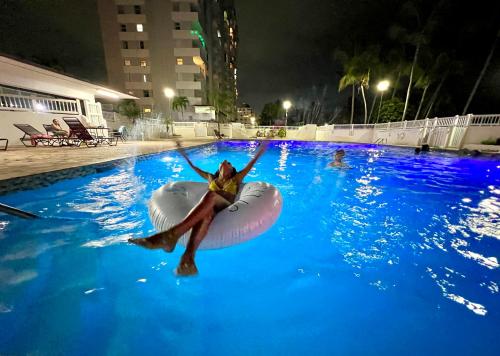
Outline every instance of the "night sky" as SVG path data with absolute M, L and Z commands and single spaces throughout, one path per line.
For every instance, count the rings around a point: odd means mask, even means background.
M 404 1 L 384 0 L 235 0 L 239 26 L 239 52 L 238 65 L 240 101 L 249 103 L 259 113 L 264 103 L 286 98 L 295 102 L 312 100 L 315 91 L 320 92 L 326 89 L 328 106 L 345 106 L 348 98 L 347 90 L 339 95 L 337 89 L 342 67 L 332 59 L 335 48 L 340 47 L 355 51 L 369 44 L 379 44 L 384 49 L 392 45 L 388 35 L 388 27 L 398 20 L 399 11 Z M 58 67 L 70 74 L 99 83 L 105 82 L 105 69 L 95 0 L 0 0 L 0 52 L 38 61 L 43 64 Z M 466 99 L 488 53 L 500 23 L 500 2 L 479 0 L 474 2 L 448 1 L 435 34 L 434 45 L 437 41 L 442 49 L 461 61 L 461 70 L 447 80 L 448 111 L 457 110 L 446 114 L 456 114 Z M 472 105 L 472 113 L 491 113 L 499 111 L 500 95 L 500 48 L 497 48 L 493 61 Z M 415 1 L 425 9 L 430 7 L 438 1 Z

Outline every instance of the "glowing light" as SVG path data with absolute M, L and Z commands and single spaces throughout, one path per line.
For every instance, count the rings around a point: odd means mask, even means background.
M 101 89 L 99 89 L 98 88 L 97 93 L 103 96 L 109 97 L 112 98 L 118 99 L 119 97 L 118 95 L 109 91 Z
M 44 105 L 40 103 L 36 103 L 35 105 L 35 109 L 38 111 L 45 111 L 45 107 Z
M 173 89 L 169 88 L 164 88 L 164 95 L 169 99 L 173 98 L 175 95 L 175 93 Z
M 377 90 L 382 92 L 386 91 L 389 87 L 390 83 L 388 80 L 382 80 L 384 81 L 380 81 L 377 85 Z
M 283 103 L 283 107 L 285 110 L 289 110 L 290 109 L 292 105 L 291 101 L 287 100 L 286 99 Z

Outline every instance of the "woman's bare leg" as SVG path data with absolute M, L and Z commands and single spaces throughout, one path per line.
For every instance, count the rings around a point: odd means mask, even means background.
M 230 202 L 215 192 L 209 191 L 202 197 L 200 201 L 188 214 L 181 222 L 166 231 L 158 233 L 147 238 L 129 239 L 128 241 L 146 248 L 153 249 L 163 248 L 166 252 L 172 252 L 174 249 L 178 239 L 185 233 L 208 216 L 213 214 L 214 211 L 219 211 L 230 205 Z
M 200 222 L 193 227 L 186 249 L 184 253 L 176 270 L 176 274 L 185 276 L 189 275 L 193 275 L 198 273 L 194 260 L 195 253 L 198 247 L 206 235 L 215 214 L 212 214 L 207 216 Z

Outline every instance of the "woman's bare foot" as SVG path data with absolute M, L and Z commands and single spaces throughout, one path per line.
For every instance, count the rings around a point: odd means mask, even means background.
M 128 242 L 141 246 L 148 249 L 156 249 L 163 248 L 167 252 L 171 252 L 174 250 L 179 237 L 170 229 L 169 230 L 156 234 L 146 238 L 129 239 Z
M 179 264 L 175 271 L 177 275 L 183 276 L 187 276 L 194 275 L 198 274 L 198 271 L 194 261 L 194 258 L 189 256 L 185 256 L 183 255 Z

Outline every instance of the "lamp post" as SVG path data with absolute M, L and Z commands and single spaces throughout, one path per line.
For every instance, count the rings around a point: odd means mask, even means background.
M 169 88 L 164 88 L 164 94 L 168 101 L 168 115 L 170 119 L 171 121 L 172 119 L 172 113 L 171 100 L 175 95 L 175 93 L 173 89 Z M 172 135 L 173 133 L 173 122 L 172 125 Z M 167 132 L 168 134 L 168 131 Z
M 283 107 L 285 110 L 285 128 L 287 125 L 287 117 L 288 111 L 291 107 L 292 105 L 291 101 L 287 100 L 286 99 L 283 103 Z
M 377 116 L 376 123 L 378 123 L 379 119 L 380 112 L 383 99 L 384 92 L 389 88 L 390 82 L 387 80 L 381 80 L 377 85 L 377 90 L 381 93 L 381 97 L 378 110 Z

